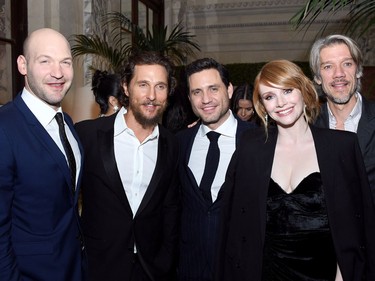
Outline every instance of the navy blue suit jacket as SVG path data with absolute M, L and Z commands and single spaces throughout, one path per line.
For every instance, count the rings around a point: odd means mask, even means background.
M 23 101 L 19 94 L 12 102 L 0 107 L 0 280 L 12 281 L 21 280 L 25 281 L 38 280 L 71 281 L 82 281 L 82 256 L 80 236 L 79 218 L 77 210 L 77 204 L 79 188 L 79 180 L 74 197 L 71 191 L 72 186 L 69 168 L 65 157 L 48 133 L 39 122 Z M 65 114 L 65 120 L 76 138 L 71 119 Z
M 201 124 L 199 123 L 193 127 L 180 132 L 177 135 L 180 145 L 180 150 L 179 175 L 182 200 L 181 234 L 180 243 L 179 276 L 179 280 L 201 280 L 204 278 L 203 273 L 208 266 L 210 271 L 212 271 L 215 251 L 217 240 L 218 220 L 220 212 L 221 200 L 221 190 L 219 191 L 218 198 L 210 205 L 204 200 L 194 176 L 188 165 L 192 147 L 195 137 Z M 238 123 L 236 133 L 236 145 L 240 136 L 245 130 L 256 127 L 251 123 L 242 121 L 238 119 Z

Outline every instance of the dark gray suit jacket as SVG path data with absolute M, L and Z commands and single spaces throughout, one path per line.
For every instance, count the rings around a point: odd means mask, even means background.
M 85 164 L 83 168 L 82 184 L 83 198 L 82 222 L 88 256 L 90 281 L 117 280 L 130 280 L 134 259 L 134 244 L 136 244 L 138 257 L 143 268 L 153 281 L 168 281 L 173 280 L 175 273 L 175 264 L 177 259 L 179 211 L 180 205 L 177 180 L 178 144 L 176 138 L 163 127 L 159 126 L 158 156 L 154 172 L 146 192 L 134 217 L 117 168 L 114 151 L 114 123 L 116 115 L 88 120 L 76 124 L 76 128 L 82 142 L 85 152 Z
M 358 127 L 357 132 L 359 143 L 363 156 L 372 194 L 373 201 L 375 205 L 375 103 L 367 100 L 362 96 L 362 113 Z M 321 106 L 321 113 L 315 124 L 316 126 L 324 128 L 329 128 L 329 121 L 327 105 L 326 103 Z
M 355 134 L 348 132 L 324 129 L 311 126 L 323 185 L 331 233 L 337 258 L 344 280 L 356 281 L 375 280 L 375 214 L 362 157 Z M 266 227 L 266 202 L 277 138 L 277 129 L 273 128 L 269 132 L 267 142 L 262 127 L 259 131 L 250 131 L 244 135 L 231 161 L 224 186 L 223 211 L 223 224 L 221 229 L 216 276 L 216 280 L 230 281 L 241 281 L 245 280 L 260 281 L 262 274 L 263 252 Z

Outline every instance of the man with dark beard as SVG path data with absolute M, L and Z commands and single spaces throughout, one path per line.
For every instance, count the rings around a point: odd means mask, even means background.
M 178 237 L 179 205 L 178 187 L 176 182 L 178 146 L 173 135 L 158 124 L 167 105 L 167 98 L 173 87 L 172 67 L 168 59 L 156 53 L 143 53 L 130 57 L 122 72 L 122 80 L 125 96 L 125 107 L 117 115 L 81 122 L 75 125 L 84 147 L 86 164 L 83 168 L 82 193 L 83 204 L 82 213 L 83 229 L 89 264 L 89 280 L 94 281 L 112 280 L 147 281 L 167 281 L 174 280 Z
M 312 47 L 310 55 L 310 66 L 314 74 L 314 80 L 321 88 L 328 101 L 322 105 L 320 116 L 316 122 L 317 126 L 349 131 L 357 133 L 369 180 L 374 203 L 375 203 L 375 104 L 368 101 L 360 94 L 361 82 L 361 78 L 363 74 L 363 61 L 361 52 L 355 41 L 343 35 L 330 35 L 325 38 L 317 40 Z

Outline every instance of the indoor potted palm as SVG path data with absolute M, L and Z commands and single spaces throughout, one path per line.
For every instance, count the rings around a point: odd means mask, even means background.
M 92 62 L 90 67 L 94 69 L 102 69 L 115 72 L 118 71 L 121 66 L 130 54 L 140 51 L 156 51 L 168 56 L 173 61 L 175 65 L 180 65 L 184 64 L 188 56 L 194 56 L 195 51 L 200 51 L 200 46 L 194 39 L 195 35 L 192 35 L 185 31 L 181 23 L 177 24 L 168 34 L 168 26 L 163 27 L 153 26 L 151 31 L 147 30 L 145 31 L 137 25 L 131 22 L 131 20 L 123 14 L 118 12 L 111 12 L 104 15 L 102 30 L 106 30 L 103 34 L 83 35 L 74 35 L 72 39 L 72 53 L 74 57 L 85 55 L 92 55 Z

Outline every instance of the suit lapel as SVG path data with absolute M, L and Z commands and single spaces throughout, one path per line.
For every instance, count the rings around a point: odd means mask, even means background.
M 266 143 L 264 137 L 261 137 L 259 141 L 257 147 L 262 148 L 257 150 L 254 154 L 257 155 L 256 163 L 258 163 L 254 169 L 256 169 L 256 175 L 259 176 L 258 182 L 254 182 L 254 185 L 259 192 L 258 194 L 259 210 L 260 217 L 261 231 L 262 243 L 264 243 L 264 240 L 266 228 L 267 198 L 268 194 L 269 185 L 274 157 L 277 139 L 277 129 L 273 127 L 268 129 L 268 137 Z
M 25 121 L 28 125 L 30 129 L 30 132 L 34 135 L 34 139 L 39 141 L 45 148 L 50 155 L 56 162 L 65 178 L 69 192 L 73 202 L 72 186 L 70 170 L 65 157 L 49 134 L 26 105 L 22 99 L 20 94 L 15 98 L 14 103 L 15 105 L 25 117 Z
M 75 201 L 77 201 L 79 196 L 80 188 L 81 177 L 84 158 L 84 153 L 82 145 L 76 132 L 72 121 L 70 117 L 64 113 L 64 117 L 65 121 L 68 126 L 70 130 L 77 142 L 81 156 L 81 167 L 79 171 L 76 171 L 79 173 L 77 182 L 75 195 L 74 200 Z
M 373 122 L 375 117 L 375 106 L 371 107 L 368 101 L 363 97 L 362 98 L 362 103 L 363 101 L 362 109 L 362 113 L 360 121 L 358 127 L 357 134 L 359 142 L 360 147 L 363 153 L 366 151 L 366 147 L 368 146 L 368 140 L 372 140 L 372 136 L 374 132 L 375 127 Z
M 144 196 L 138 209 L 136 214 L 140 213 L 147 205 L 156 190 L 165 168 L 165 163 L 168 163 L 169 154 L 168 153 L 167 141 L 165 136 L 162 132 L 162 130 L 159 130 L 160 134 L 159 133 L 158 146 L 158 152 L 157 159 L 155 167 L 154 172 L 151 179 Z
M 330 172 L 335 168 L 331 165 L 336 161 L 329 157 L 336 148 L 331 145 L 331 141 L 325 137 L 327 134 L 321 134 L 319 128 L 315 128 L 314 126 L 310 126 L 312 133 L 314 141 L 318 162 L 320 172 L 323 184 L 323 188 L 325 195 L 326 193 L 325 199 L 327 202 L 327 198 L 335 198 L 335 188 L 327 188 L 330 187 L 335 187 L 335 180 L 336 182 L 335 173 Z M 329 207 L 327 204 L 327 210 Z
M 101 158 L 103 162 L 103 166 L 108 177 L 109 183 L 108 185 L 118 197 L 120 201 L 130 213 L 132 213 L 131 208 L 126 196 L 118 170 L 116 163 L 115 155 L 114 150 L 114 122 L 115 118 L 108 118 L 108 121 L 102 129 L 98 130 L 98 141 L 99 151 Z
M 328 110 L 328 106 L 327 102 L 323 104 L 322 104 L 320 108 L 321 110 L 320 114 L 317 119 L 315 123 L 315 126 L 322 128 L 329 128 L 329 123 Z
M 204 199 L 202 194 L 200 190 L 199 189 L 199 184 L 196 180 L 194 175 L 189 166 L 188 166 L 192 148 L 195 138 L 196 134 L 197 134 L 201 124 L 201 122 L 198 122 L 195 126 L 190 129 L 190 136 L 186 141 L 186 143 L 184 149 L 185 149 L 184 158 L 182 162 L 183 163 L 184 175 L 186 175 L 188 180 L 190 184 L 188 186 L 192 188 L 192 192 L 195 193 L 195 194 L 201 203 L 203 205 L 207 207 L 209 206 L 208 202 Z M 202 161 L 204 161 L 206 157 L 204 157 Z

